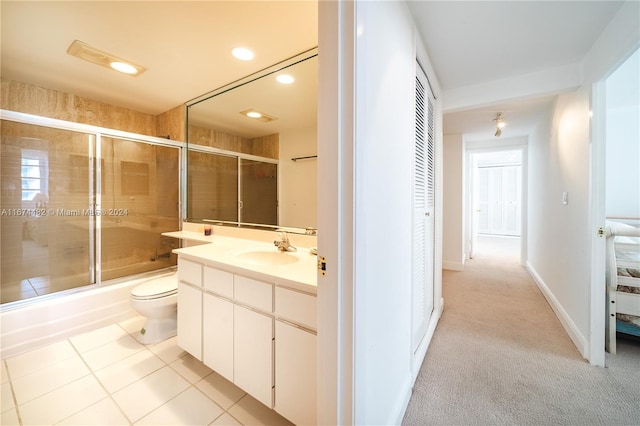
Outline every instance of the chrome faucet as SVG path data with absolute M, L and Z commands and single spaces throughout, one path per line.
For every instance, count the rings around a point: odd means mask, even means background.
M 288 235 L 285 231 L 280 231 L 280 241 L 276 240 L 275 239 L 274 244 L 278 249 L 280 251 L 291 251 L 289 252 L 297 251 L 297 248 L 291 245 L 289 241 Z

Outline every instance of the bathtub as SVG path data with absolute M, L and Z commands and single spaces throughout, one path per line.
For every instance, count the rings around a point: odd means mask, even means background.
M 23 306 L 8 310 L 0 313 L 0 358 L 5 358 L 48 344 L 63 340 L 76 335 L 103 327 L 138 316 L 137 312 L 130 307 L 129 299 L 131 289 L 143 281 L 156 276 L 160 276 L 175 272 L 176 266 L 126 279 L 121 279 L 100 287 L 90 288 L 52 295 L 37 301 L 30 301 Z

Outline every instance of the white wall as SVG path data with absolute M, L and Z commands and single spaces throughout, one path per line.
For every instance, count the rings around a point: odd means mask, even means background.
M 307 159 L 295 161 L 290 160 L 296 157 L 304 157 L 317 155 L 317 127 L 303 129 L 297 129 L 280 132 L 279 138 L 279 224 L 284 226 L 304 228 L 309 227 L 317 228 L 317 159 Z
M 355 98 L 356 102 L 355 135 L 354 284 L 354 357 L 353 361 L 354 383 L 354 424 L 400 424 L 410 397 L 413 383 L 411 358 L 412 200 L 416 57 L 417 37 L 412 19 L 405 2 L 363 2 L 356 2 Z M 441 115 L 435 115 L 436 128 L 441 129 Z M 429 82 L 437 88 L 437 82 L 431 73 Z M 441 264 L 435 264 L 435 270 L 440 272 Z M 439 296 L 436 300 L 436 310 L 440 304 Z
M 591 344 L 597 323 L 591 317 L 592 278 L 591 261 L 593 239 L 596 231 L 592 224 L 590 199 L 591 125 L 590 114 L 592 85 L 603 78 L 623 60 L 640 41 L 639 2 L 626 2 L 585 57 L 583 64 L 584 83 L 577 92 L 560 95 L 553 109 L 540 123 L 531 137 L 529 147 L 529 201 L 528 218 L 529 222 L 528 267 L 570 336 L 582 354 L 589 359 L 592 351 Z M 562 194 L 568 192 L 568 205 L 562 205 Z
M 589 206 L 589 156 L 590 144 L 589 109 L 589 88 L 584 88 L 577 92 L 559 96 L 554 109 L 540 124 L 532 136 L 529 146 L 529 192 L 528 231 L 529 239 L 527 264 L 546 297 L 551 298 L 551 304 L 580 351 L 585 354 L 589 333 L 590 269 L 591 242 Z M 568 192 L 568 204 L 562 204 L 562 192 Z
M 464 218 L 465 206 L 463 194 L 464 190 L 464 171 L 465 163 L 463 134 L 452 134 L 444 135 L 443 146 L 443 235 L 444 235 L 442 252 L 443 256 L 442 264 L 444 269 L 463 271 L 465 258 L 464 227 Z
M 608 217 L 640 217 L 640 63 L 640 50 L 638 50 L 628 60 L 607 79 L 606 84 L 606 212 Z

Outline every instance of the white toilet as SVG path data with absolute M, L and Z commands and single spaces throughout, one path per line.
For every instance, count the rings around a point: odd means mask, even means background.
M 130 295 L 130 301 L 132 308 L 146 318 L 146 322 L 138 333 L 136 337 L 139 342 L 146 345 L 156 343 L 176 335 L 177 315 L 177 295 L 178 277 L 177 271 L 173 274 L 155 278 L 146 281 L 133 288 Z

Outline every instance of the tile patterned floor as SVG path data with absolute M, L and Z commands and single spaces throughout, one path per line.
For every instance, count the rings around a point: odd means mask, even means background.
M 5 425 L 230 425 L 291 425 L 288 421 L 266 407 L 178 347 L 175 337 L 154 345 L 141 345 L 131 336 L 141 327 L 143 319 L 138 317 L 133 319 L 84 334 L 2 360 L 1 365 L 0 424 Z

